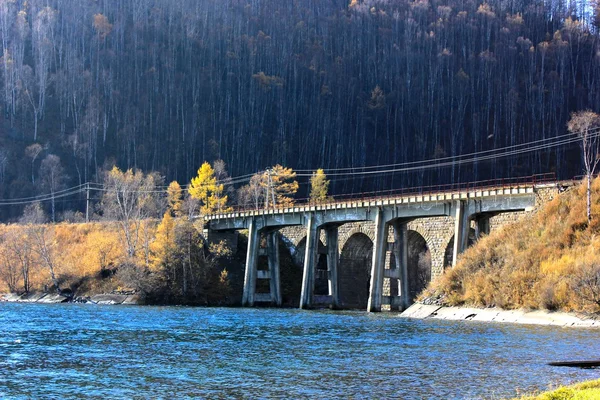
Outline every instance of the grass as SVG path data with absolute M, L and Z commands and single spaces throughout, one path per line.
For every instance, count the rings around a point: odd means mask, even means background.
M 598 380 L 588 381 L 569 386 L 563 386 L 557 389 L 536 395 L 529 395 L 513 399 L 516 400 L 591 400 L 600 399 L 600 379 Z

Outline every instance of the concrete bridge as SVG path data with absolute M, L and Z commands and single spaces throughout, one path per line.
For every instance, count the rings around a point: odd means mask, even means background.
M 455 265 L 461 253 L 481 235 L 508 223 L 516 222 L 523 214 L 534 212 L 541 204 L 552 199 L 564 185 L 553 183 L 529 183 L 416 195 L 403 195 L 357 200 L 341 201 L 318 205 L 299 205 L 284 209 L 250 210 L 208 216 L 204 217 L 210 236 L 229 231 L 248 230 L 248 242 L 242 305 L 252 306 L 258 303 L 282 304 L 280 269 L 280 252 L 283 243 L 297 263 L 303 266 L 303 273 L 299 307 L 365 308 L 369 311 L 406 309 L 431 278 L 441 275 L 446 267 Z M 268 281 L 269 292 L 257 293 L 257 281 Z M 258 269 L 258 257 L 266 254 L 268 269 Z

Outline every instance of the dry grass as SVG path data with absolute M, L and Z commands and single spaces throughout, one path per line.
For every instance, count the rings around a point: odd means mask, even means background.
M 572 188 L 547 204 L 529 219 L 491 233 L 465 252 L 457 266 L 433 282 L 420 298 L 437 297 L 446 305 L 470 305 L 488 307 L 544 309 L 571 311 L 600 312 L 600 211 L 600 180 L 596 179 L 593 184 L 593 218 L 591 225 L 587 223 L 584 185 Z
M 123 245 L 120 239 L 117 226 L 110 223 L 98 223 L 76 224 L 63 223 L 44 226 L 47 243 L 54 263 L 56 275 L 59 279 L 62 288 L 77 287 L 83 285 L 86 293 L 99 293 L 117 289 L 119 284 L 111 279 L 97 279 L 102 275 L 102 271 L 109 271 L 115 268 L 125 258 Z M 37 251 L 37 245 L 27 236 L 27 226 L 14 225 L 0 225 L 0 292 L 9 292 L 6 282 L 8 264 L 15 265 L 18 275 L 18 284 L 17 291 L 22 291 L 22 269 L 20 261 L 16 254 L 8 249 L 11 238 L 16 238 L 18 244 L 21 249 L 30 248 L 30 272 L 31 290 L 41 290 L 52 287 L 49 270 L 42 261 Z M 140 250 L 140 257 L 144 254 Z

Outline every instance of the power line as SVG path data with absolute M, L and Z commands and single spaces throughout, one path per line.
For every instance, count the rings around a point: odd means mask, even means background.
M 335 178 L 330 181 L 339 181 L 350 180 L 358 176 L 382 175 L 391 173 L 433 169 L 459 165 L 519 155 L 532 152 L 549 149 L 582 141 L 577 133 L 571 133 L 563 135 L 505 147 L 460 155 L 419 161 L 363 167 L 353 167 L 333 169 L 328 169 L 326 175 Z M 99 192 L 110 192 L 115 190 L 105 188 L 102 184 L 94 182 L 89 182 L 51 193 L 41 195 L 9 199 L 0 199 L 0 205 L 22 205 L 55 200 L 81 193 L 87 190 Z M 216 182 L 227 186 L 248 182 L 255 174 L 247 174 L 236 177 L 232 177 Z M 160 186 L 149 190 L 133 190 L 132 193 L 141 193 L 152 194 L 165 193 L 169 186 Z M 313 170 L 297 170 L 296 177 L 312 177 Z M 590 138 L 597 138 L 600 134 L 600 127 L 590 131 Z M 190 184 L 180 186 L 179 192 L 189 191 Z M 350 171 L 348 172 L 335 172 L 337 171 Z M 301 173 L 307 171 L 312 173 Z

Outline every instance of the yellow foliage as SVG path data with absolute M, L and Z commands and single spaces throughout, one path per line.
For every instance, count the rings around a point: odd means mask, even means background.
M 150 246 L 151 254 L 150 259 L 150 263 L 152 270 L 157 271 L 163 268 L 168 268 L 173 261 L 177 247 L 175 233 L 175 223 L 169 212 L 166 212 L 161 222 L 157 227 L 155 239 Z
M 208 162 L 204 162 L 198 170 L 198 175 L 191 180 L 189 192 L 192 197 L 201 201 L 201 213 L 204 215 L 208 215 L 217 212 L 227 212 L 231 210 L 226 205 L 228 200 L 228 196 L 223 194 L 224 188 L 224 184 L 218 184 L 214 170 Z
M 167 189 L 167 205 L 170 212 L 173 217 L 180 217 L 181 215 L 183 199 L 183 192 L 180 185 L 177 181 L 172 181 L 169 185 Z

